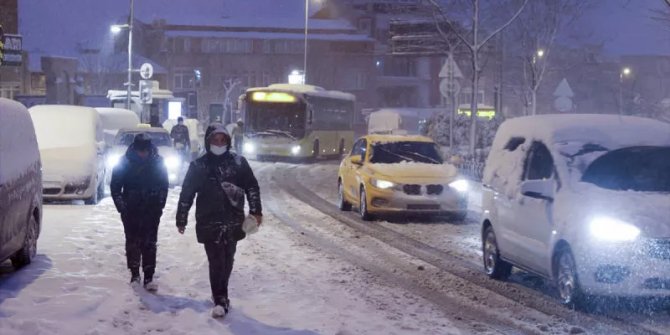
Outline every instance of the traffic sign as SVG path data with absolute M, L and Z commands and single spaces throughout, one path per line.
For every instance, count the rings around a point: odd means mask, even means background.
M 140 101 L 144 104 L 150 104 L 153 102 L 152 95 L 152 81 L 146 80 L 141 80 L 139 85 Z
M 149 63 L 145 63 L 141 65 L 140 70 L 140 74 L 142 78 L 146 80 L 150 79 L 153 75 L 154 71 L 153 66 Z
M 451 76 L 454 78 L 459 78 L 457 79 L 464 78 L 464 77 L 462 72 L 455 61 L 454 61 L 453 57 L 449 56 L 447 59 L 440 72 L 439 75 L 440 78 L 448 78 Z
M 449 81 L 451 80 L 445 78 L 440 81 L 439 89 L 442 96 L 446 98 L 453 94 L 457 94 L 460 92 L 461 88 L 460 84 L 458 81 L 454 80 Z

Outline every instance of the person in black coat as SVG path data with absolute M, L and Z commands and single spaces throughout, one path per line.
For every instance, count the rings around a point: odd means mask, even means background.
M 183 234 L 187 225 L 188 213 L 196 197 L 196 233 L 198 242 L 204 244 L 209 263 L 209 269 L 212 297 L 215 307 L 212 313 L 214 317 L 223 317 L 231 307 L 228 297 L 228 284 L 233 265 L 237 242 L 246 236 L 241 228 L 245 217 L 244 209 L 245 195 L 249 205 L 249 211 L 256 219 L 258 224 L 262 224 L 262 210 L 260 188 L 252 170 L 245 158 L 230 151 L 231 138 L 223 125 L 215 125 L 208 128 L 205 137 L 206 154 L 191 163 L 184 180 L 176 214 L 176 223 L 179 233 Z
M 163 209 L 165 207 L 169 184 L 167 171 L 162 158 L 157 154 L 157 149 L 144 134 L 140 134 L 135 137 L 134 141 L 129 147 L 125 155 L 113 171 L 110 188 L 113 200 L 123 222 L 126 241 L 126 249 L 127 265 L 131 273 L 131 283 L 140 283 L 140 265 L 144 273 L 144 287 L 150 291 L 155 291 L 157 287 L 153 280 L 156 265 L 157 237 L 158 228 Z

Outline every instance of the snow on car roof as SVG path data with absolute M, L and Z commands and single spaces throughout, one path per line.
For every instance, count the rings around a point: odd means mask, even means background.
M 419 142 L 434 143 L 434 141 L 428 137 L 416 135 L 395 135 L 375 134 L 364 136 L 369 142 L 374 143 L 383 143 L 406 142 Z
M 330 91 L 318 86 L 309 85 L 291 84 L 286 84 L 283 83 L 279 84 L 272 84 L 267 87 L 262 87 L 250 88 L 248 92 L 273 90 L 296 94 L 305 94 L 322 97 L 355 101 L 356 98 L 355 95 L 349 93 L 338 91 Z
M 661 145 L 670 145 L 670 124 L 640 117 L 597 114 L 563 114 L 559 115 L 544 115 L 521 117 L 508 120 L 501 125 L 498 136 L 505 140 L 514 137 L 529 137 L 543 140 L 548 144 L 553 144 L 565 142 L 577 142 L 599 144 L 610 150 L 626 146 Z
M 27 167 L 39 160 L 39 153 L 37 149 L 37 144 L 32 123 L 26 107 L 15 101 L 3 98 L 0 98 L 0 132 L 3 136 L 0 142 L 0 183 L 4 183 L 18 178 L 27 172 Z
M 167 133 L 169 132 L 165 129 L 160 127 L 145 127 L 147 128 L 141 127 L 137 127 L 133 128 L 123 128 L 119 130 L 119 133 L 136 132 L 140 133 L 142 132 L 163 133 Z

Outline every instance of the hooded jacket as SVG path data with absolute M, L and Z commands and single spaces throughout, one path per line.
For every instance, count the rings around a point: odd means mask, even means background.
M 188 213 L 193 204 L 194 198 L 196 203 L 196 232 L 199 243 L 218 242 L 223 238 L 242 239 L 245 235 L 240 229 L 245 216 L 244 211 L 245 195 L 249 204 L 250 214 L 262 215 L 262 209 L 259 185 L 246 159 L 230 151 L 219 156 L 212 154 L 209 143 L 209 139 L 212 134 L 221 133 L 227 136 L 230 150 L 230 136 L 223 126 L 216 125 L 208 127 L 205 137 L 206 154 L 191 163 L 183 183 L 177 210 L 176 223 L 178 227 L 185 227 L 187 223 Z
M 132 213 L 159 213 L 165 207 L 169 184 L 168 175 L 162 157 L 158 155 L 158 149 L 152 144 L 139 144 L 135 141 L 129 147 L 117 166 L 113 170 L 110 187 L 113 200 L 118 211 L 123 214 Z M 138 145 L 148 146 L 149 156 L 142 160 L 135 151 Z

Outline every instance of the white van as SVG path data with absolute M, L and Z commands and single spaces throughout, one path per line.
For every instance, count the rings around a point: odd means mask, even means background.
M 113 146 L 116 135 L 120 129 L 137 127 L 141 122 L 137 114 L 131 110 L 120 108 L 95 108 L 100 117 L 106 145 L 109 147 Z
M 64 105 L 41 105 L 30 108 L 30 114 L 34 123 L 43 167 L 43 194 L 45 199 L 54 200 L 84 200 L 86 204 L 95 204 L 104 196 L 105 162 L 104 158 L 105 146 L 101 122 L 98 113 L 95 109 L 87 107 Z
M 670 220 L 670 124 L 643 118 L 612 115 L 542 115 L 507 120 L 499 128 L 486 164 L 483 181 L 482 218 L 482 240 L 484 269 L 494 279 L 507 279 L 513 266 L 532 272 L 555 282 L 563 303 L 574 306 L 586 302 L 589 295 L 658 297 L 670 297 Z
M 402 123 L 402 117 L 398 112 L 385 110 L 380 110 L 382 111 L 371 112 L 368 118 L 368 134 L 385 134 L 406 135 L 408 131 L 401 129 Z
M 42 219 L 42 189 L 40 157 L 33 124 L 27 109 L 20 103 L 6 99 L 0 97 L 0 263 L 10 258 L 16 268 L 29 264 L 36 254 L 37 241 L 40 231 Z

